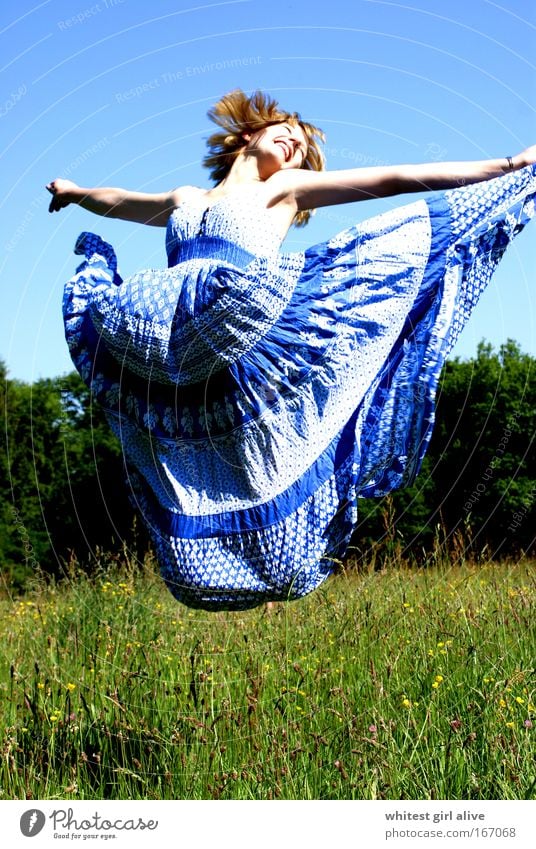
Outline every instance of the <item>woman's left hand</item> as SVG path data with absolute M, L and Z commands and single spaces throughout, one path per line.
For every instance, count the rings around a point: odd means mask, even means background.
M 513 158 L 515 163 L 519 167 L 525 167 L 536 163 L 536 145 L 532 145 L 524 150 L 519 154 Z

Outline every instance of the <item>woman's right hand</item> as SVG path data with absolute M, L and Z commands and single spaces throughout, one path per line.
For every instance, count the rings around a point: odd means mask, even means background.
M 49 206 L 49 212 L 58 211 L 76 200 L 72 189 L 79 189 L 77 184 L 67 179 L 59 178 L 49 183 L 46 188 L 53 196 Z

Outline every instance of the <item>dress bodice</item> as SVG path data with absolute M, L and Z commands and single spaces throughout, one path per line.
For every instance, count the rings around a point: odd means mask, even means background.
M 212 237 L 234 243 L 244 250 L 256 256 L 271 256 L 279 250 L 280 238 L 275 229 L 273 221 L 260 197 L 259 192 L 253 191 L 239 191 L 225 196 L 209 205 L 204 192 L 194 193 L 171 213 L 167 226 L 166 239 L 166 250 L 169 258 L 175 251 L 179 243 L 199 236 Z

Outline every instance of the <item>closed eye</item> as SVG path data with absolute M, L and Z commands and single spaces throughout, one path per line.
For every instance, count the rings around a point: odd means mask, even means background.
M 302 155 L 302 164 L 306 157 L 306 151 L 303 143 L 294 137 L 293 136 L 294 129 L 291 125 L 285 124 L 281 126 L 285 129 L 289 131 L 289 135 L 293 137 L 292 139 L 295 143 L 296 147 Z

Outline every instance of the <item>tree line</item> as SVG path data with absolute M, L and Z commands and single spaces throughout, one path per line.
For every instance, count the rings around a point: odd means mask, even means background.
M 382 499 L 360 499 L 360 523 L 351 545 L 359 560 L 373 552 L 387 558 L 395 551 L 407 559 L 425 562 L 440 541 L 445 548 L 498 559 L 523 552 L 535 553 L 536 469 L 534 442 L 536 427 L 536 360 L 510 340 L 497 350 L 482 342 L 475 357 L 467 360 L 454 359 L 445 365 L 438 393 L 436 423 L 431 444 L 419 476 L 411 487 Z M 141 522 L 136 522 L 129 500 L 121 448 L 111 433 L 100 408 L 92 402 L 90 391 L 75 372 L 55 379 L 42 379 L 30 384 L 10 378 L 4 365 L 0 363 L 2 431 L 6 445 L 1 457 L 0 562 L 4 579 L 9 586 L 22 587 L 36 570 L 60 575 L 73 557 L 90 571 L 101 550 L 120 560 L 127 553 L 141 560 L 149 545 Z

